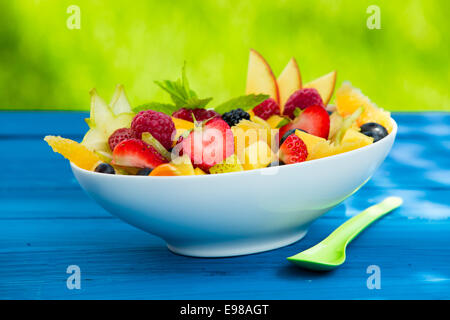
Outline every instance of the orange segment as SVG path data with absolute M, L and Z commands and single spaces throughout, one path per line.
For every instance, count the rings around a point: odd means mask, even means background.
M 93 152 L 89 150 L 84 146 L 75 141 L 57 136 L 46 136 L 44 139 L 52 148 L 54 152 L 60 153 L 62 155 L 67 159 L 79 167 L 86 170 L 94 170 L 97 164 L 101 161 L 99 157 Z
M 157 166 L 150 174 L 150 176 L 175 176 L 179 175 L 178 172 L 177 168 L 173 165 L 168 163 Z
M 361 106 L 364 106 L 364 111 L 357 121 L 358 127 L 369 122 L 375 122 L 385 127 L 390 133 L 392 130 L 392 124 L 390 114 L 389 112 L 377 107 L 373 102 L 358 89 L 353 87 L 349 82 L 344 82 L 341 87 L 336 93 L 336 103 L 337 109 L 340 115 L 345 117 L 351 115 L 355 110 Z
M 150 176 L 173 176 L 192 175 L 196 174 L 193 167 L 191 162 L 188 156 L 185 155 L 175 159 L 170 163 L 160 165 L 153 170 L 150 174 Z

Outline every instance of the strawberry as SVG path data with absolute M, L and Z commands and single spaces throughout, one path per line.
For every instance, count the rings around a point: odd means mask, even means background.
M 279 134 L 280 140 L 287 131 L 294 129 L 299 129 L 304 131 L 310 134 L 318 136 L 327 139 L 329 134 L 330 126 L 330 119 L 328 114 L 326 110 L 321 106 L 310 106 L 304 110 L 291 122 L 280 128 Z
M 234 137 L 229 125 L 225 121 L 220 118 L 213 118 L 201 126 L 194 129 L 187 137 L 182 140 L 182 147 L 183 153 L 189 156 L 194 166 L 199 168 L 208 173 L 211 167 L 221 162 L 234 153 Z
M 164 157 L 157 152 L 155 148 L 138 139 L 129 139 L 121 142 L 114 148 L 113 155 L 113 162 L 112 160 L 113 165 L 141 168 L 149 168 L 153 169 L 159 165 L 168 162 Z
M 307 147 L 303 140 L 295 134 L 290 134 L 292 135 L 288 136 L 281 146 L 279 152 L 279 156 L 280 160 L 287 164 L 291 164 L 306 161 L 308 154 Z

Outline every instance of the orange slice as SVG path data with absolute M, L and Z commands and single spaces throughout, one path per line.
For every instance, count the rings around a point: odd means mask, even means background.
M 57 136 L 46 136 L 44 139 L 52 148 L 54 152 L 60 153 L 62 155 L 67 159 L 79 167 L 88 170 L 94 170 L 97 164 L 101 161 L 99 157 L 93 152 L 88 149 L 84 146 L 75 141 Z

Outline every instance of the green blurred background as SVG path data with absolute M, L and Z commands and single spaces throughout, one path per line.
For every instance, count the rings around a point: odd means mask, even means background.
M 124 83 L 133 106 L 155 99 L 166 100 L 164 94 L 153 84 L 153 80 L 178 78 L 183 61 L 187 61 L 189 79 L 193 88 L 202 96 L 213 96 L 216 103 L 244 92 L 249 47 L 254 48 L 263 54 L 277 76 L 291 56 L 295 56 L 300 66 L 304 83 L 334 69 L 338 70 L 338 85 L 344 80 L 350 80 L 380 106 L 390 110 L 450 110 L 449 85 L 449 23 L 450 1 L 389 1 L 369 0 L 253 1 L 239 0 L 171 1 L 135 0 L 131 1 L 97 0 L 0 0 L 0 109 L 53 109 L 80 110 L 89 108 L 88 91 L 95 86 L 104 98 L 109 100 L 117 83 Z M 376 4 L 381 8 L 381 30 L 369 30 L 366 25 L 368 6 Z M 71 5 L 78 5 L 81 10 L 81 30 L 69 30 L 65 24 L 69 16 L 66 9 Z

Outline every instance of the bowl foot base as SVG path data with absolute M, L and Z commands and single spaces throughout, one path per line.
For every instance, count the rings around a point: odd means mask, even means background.
M 277 249 L 291 244 L 300 240 L 305 236 L 308 230 L 304 229 L 295 233 L 276 237 L 267 237 L 263 239 L 255 240 L 238 240 L 231 242 L 226 242 L 202 244 L 195 244 L 191 245 L 187 244 L 183 245 L 174 245 L 167 243 L 168 249 L 174 253 L 187 256 L 198 257 L 227 257 L 251 254 Z

